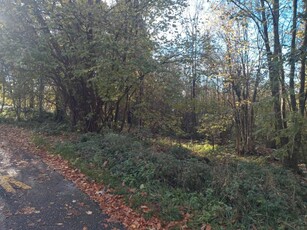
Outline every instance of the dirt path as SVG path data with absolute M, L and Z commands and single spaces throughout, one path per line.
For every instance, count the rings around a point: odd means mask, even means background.
M 83 230 L 116 229 L 125 229 L 119 224 L 108 222 L 108 216 L 102 213 L 98 205 L 82 192 L 71 182 L 67 180 L 52 168 L 46 165 L 39 157 L 20 148 L 13 143 L 10 136 L 2 129 L 0 132 L 0 230 L 30 230 L 34 229 L 41 230 L 48 229 Z

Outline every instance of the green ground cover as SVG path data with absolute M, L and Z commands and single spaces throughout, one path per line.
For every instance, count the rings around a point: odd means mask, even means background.
M 53 153 L 61 155 L 70 161 L 72 165 L 79 168 L 91 178 L 115 189 L 116 193 L 124 195 L 127 204 L 142 212 L 141 206 L 145 205 L 149 208 L 144 215 L 148 217 L 155 215 L 165 221 L 180 220 L 186 212 L 191 214 L 188 224 L 191 229 L 199 229 L 204 224 L 209 224 L 215 229 L 306 229 L 306 188 L 300 184 L 299 177 L 279 164 L 270 162 L 264 157 L 238 157 L 226 148 L 218 148 L 213 151 L 207 144 L 179 144 L 174 141 L 169 141 L 154 139 L 141 140 L 133 136 L 108 132 L 103 135 L 99 134 L 82 134 L 74 141 L 59 143 L 48 147 Z M 48 140 L 37 135 L 33 137 L 33 141 L 39 146 L 48 146 Z

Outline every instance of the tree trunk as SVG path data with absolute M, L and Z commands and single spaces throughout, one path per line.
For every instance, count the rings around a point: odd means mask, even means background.
M 293 0 L 293 6 L 292 25 L 292 29 L 291 48 L 290 67 L 289 81 L 290 99 L 292 111 L 297 111 L 297 106 L 295 94 L 295 82 L 294 84 L 295 70 L 296 59 L 295 57 L 296 45 L 297 25 L 297 0 Z
M 21 98 L 19 95 L 16 99 L 14 105 L 15 103 L 15 110 L 16 116 L 16 120 L 19 121 L 21 120 Z
M 267 18 L 265 10 L 265 1 L 261 0 L 262 13 L 263 35 L 266 51 L 267 60 L 269 68 L 269 74 L 271 94 L 273 99 L 273 108 L 275 120 L 275 125 L 274 123 L 276 133 L 278 133 L 282 130 L 284 126 L 283 121 L 283 117 L 281 108 L 280 87 L 280 77 L 279 48 L 278 43 L 279 45 L 279 33 L 278 28 L 279 24 L 278 19 L 279 21 L 279 2 L 276 0 L 273 4 L 273 20 L 274 42 L 274 54 L 271 50 L 269 37 L 268 26 Z M 280 147 L 284 145 L 285 140 L 281 140 Z
M 306 91 L 305 93 L 306 69 L 306 59 L 307 37 L 307 20 L 305 17 L 304 22 L 304 34 L 303 43 L 301 49 L 303 52 L 301 58 L 300 80 L 299 97 L 299 110 L 297 116 L 294 117 L 294 128 L 297 127 L 296 133 L 295 133 L 293 141 L 293 145 L 292 149 L 288 150 L 288 156 L 286 160 L 286 165 L 297 171 L 298 171 L 299 156 L 302 144 L 302 130 L 305 113 Z M 305 0 L 304 1 L 304 11 L 306 14 L 307 10 L 307 1 Z M 292 106 L 293 110 L 297 111 L 296 100 L 294 105 L 294 101 Z M 296 0 L 293 1 L 297 4 Z M 291 35 L 294 36 L 294 34 Z
M 138 103 L 140 106 L 143 102 L 144 92 L 144 77 L 146 77 L 142 74 L 140 77 L 140 83 L 139 90 Z M 138 123 L 139 128 L 142 128 L 143 127 L 143 123 L 142 112 L 143 112 L 142 110 L 140 114 L 139 112 L 139 116 Z M 143 106 L 140 107 L 140 108 L 141 109 Z
M 60 122 L 61 122 L 65 120 L 66 112 L 64 111 L 66 111 L 63 100 L 62 101 L 58 92 L 56 92 L 55 97 L 55 108 L 56 106 L 55 113 L 55 121 Z
M 38 81 L 39 86 L 38 99 L 39 115 L 39 120 L 42 120 L 43 119 L 44 103 L 44 88 L 45 88 L 44 86 L 43 77 L 40 77 Z
M 127 91 L 126 95 L 125 108 L 124 106 L 123 116 L 120 129 L 120 132 L 123 130 L 126 122 L 126 116 L 130 115 L 128 113 L 129 99 L 129 95 Z
M 2 100 L 1 105 L 0 112 L 2 112 L 5 104 L 5 98 L 6 96 L 5 91 L 6 93 L 5 89 L 6 91 L 5 86 L 5 76 L 3 76 L 2 87 L 2 93 L 1 91 L 2 96 Z
M 301 61 L 300 80 L 299 99 L 299 107 L 301 116 L 304 117 L 305 113 L 306 91 L 305 93 L 306 75 L 306 60 L 307 52 L 306 54 L 307 46 L 307 20 L 305 15 L 304 22 L 304 36 L 303 43 L 301 48 L 302 52 Z M 307 0 L 304 0 L 304 10 L 306 16 L 307 10 Z

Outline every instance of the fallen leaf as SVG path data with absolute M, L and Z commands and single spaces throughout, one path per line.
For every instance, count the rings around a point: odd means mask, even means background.
M 201 229 L 202 230 L 212 230 L 211 226 L 212 225 L 206 224 L 202 226 Z
M 148 213 L 150 210 L 150 208 L 144 205 L 140 207 L 144 213 Z
M 33 207 L 27 206 L 29 207 L 25 207 L 17 211 L 16 214 L 20 214 L 29 215 L 34 213 L 36 214 L 40 213 L 40 211 L 35 209 L 35 207 Z
M 100 190 L 100 191 L 95 192 L 95 194 L 100 195 L 102 195 L 106 192 L 104 190 Z

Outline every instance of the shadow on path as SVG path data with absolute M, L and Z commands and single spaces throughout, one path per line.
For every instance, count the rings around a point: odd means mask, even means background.
M 122 225 L 117 223 L 111 223 L 107 222 L 108 216 L 101 213 L 99 206 L 86 195 L 75 187 L 73 183 L 68 181 L 62 176 L 50 168 L 36 156 L 25 152 L 21 150 L 10 151 L 6 143 L 2 142 L 0 146 L 0 229 L 3 230 L 54 230 L 60 229 L 71 230 L 124 229 Z M 7 189 L 10 185 L 11 190 Z M 0 143 L 2 141 L 0 136 Z

